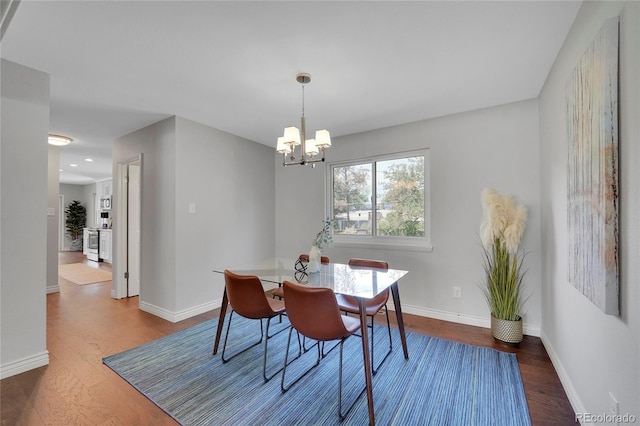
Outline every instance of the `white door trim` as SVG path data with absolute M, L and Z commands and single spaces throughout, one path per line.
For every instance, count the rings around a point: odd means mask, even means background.
M 113 270 L 112 297 L 118 299 L 127 297 L 127 289 L 128 281 L 124 274 L 128 271 L 128 193 L 127 184 L 128 186 L 128 170 L 129 164 L 136 163 L 140 165 L 140 170 L 142 175 L 142 152 L 135 157 L 117 164 L 117 172 L 113 183 L 114 197 L 114 207 L 116 208 L 111 210 L 116 213 L 113 218 Z M 140 200 L 142 197 L 142 188 L 140 188 Z

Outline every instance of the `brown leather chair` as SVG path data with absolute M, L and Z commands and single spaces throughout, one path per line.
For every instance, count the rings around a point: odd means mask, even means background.
M 269 380 L 282 370 L 281 368 L 270 376 L 267 376 L 266 370 L 268 347 L 268 340 L 286 328 L 280 330 L 272 335 L 269 335 L 269 327 L 272 318 L 282 315 L 285 311 L 284 303 L 280 300 L 268 299 L 265 294 L 260 280 L 257 276 L 236 274 L 230 271 L 224 270 L 226 293 L 232 310 L 230 315 L 221 358 L 223 362 L 227 361 L 264 341 L 263 368 L 263 377 L 265 382 Z M 225 358 L 226 346 L 230 328 L 234 313 L 246 318 L 260 320 L 261 335 L 259 340 L 228 358 Z M 262 320 L 267 318 L 266 333 L 264 333 Z
M 284 299 L 284 294 L 283 289 L 280 285 L 279 287 L 273 290 L 272 292 L 272 296 L 273 298 L 277 297 L 280 299 Z M 307 254 L 301 254 L 298 259 L 305 262 L 309 262 L 309 255 Z M 321 262 L 322 264 L 326 264 L 330 263 L 330 262 L 329 258 L 325 256 L 321 256 Z
M 345 413 L 342 412 L 342 373 L 343 345 L 345 340 L 361 328 L 361 324 L 359 318 L 343 316 L 339 311 L 333 291 L 329 288 L 306 286 L 284 281 L 283 286 L 288 317 L 292 325 L 289 334 L 281 382 L 281 389 L 283 393 L 287 391 L 296 383 L 320 363 L 321 357 L 320 342 L 335 340 L 340 340 L 340 361 L 338 395 L 339 417 L 343 420 L 365 389 L 363 389 Z M 305 337 L 316 341 L 317 353 L 316 362 L 287 386 L 285 384 L 287 366 L 301 356 L 300 349 L 297 357 L 289 362 L 289 353 L 291 338 L 294 329 Z
M 372 373 L 375 374 L 379 368 L 386 359 L 392 350 L 392 339 L 387 304 L 389 296 L 389 290 L 388 288 L 374 298 L 366 301 L 366 315 L 371 318 L 371 323 L 366 325 L 371 328 L 371 357 Z M 374 317 L 384 306 L 386 317 L 389 340 L 389 347 L 381 362 L 376 366 L 374 362 Z M 342 312 L 359 315 L 359 311 L 358 300 L 354 297 L 340 294 L 336 294 L 337 303 Z M 355 268 L 360 267 L 388 269 L 388 263 L 384 261 L 352 258 L 349 262 L 350 266 Z

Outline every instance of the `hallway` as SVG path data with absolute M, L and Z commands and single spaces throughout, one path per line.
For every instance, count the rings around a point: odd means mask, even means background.
M 1 402 L 0 412 L 3 426 L 26 425 L 173 425 L 177 423 L 103 364 L 102 357 L 151 341 L 216 316 L 213 312 L 174 324 L 138 309 L 138 297 L 116 300 L 111 298 L 111 281 L 84 285 L 77 285 L 59 277 L 60 292 L 47 295 L 47 347 L 50 359 L 49 365 L 5 379 L 0 382 Z M 82 263 L 105 270 L 111 270 L 111 264 L 89 261 L 79 252 L 59 252 L 59 263 Z

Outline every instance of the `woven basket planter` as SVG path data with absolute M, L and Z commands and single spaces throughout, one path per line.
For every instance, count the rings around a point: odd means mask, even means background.
M 515 321 L 506 320 L 497 318 L 491 315 L 491 328 L 493 337 L 502 342 L 514 345 L 519 344 L 523 339 L 523 330 L 522 317 Z

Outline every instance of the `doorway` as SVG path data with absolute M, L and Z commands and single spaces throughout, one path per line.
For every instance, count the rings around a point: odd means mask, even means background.
M 142 153 L 137 158 L 117 164 L 117 175 L 115 185 L 117 189 L 116 221 L 117 225 L 117 251 L 113 287 L 114 299 L 137 296 L 140 294 L 140 253 L 141 201 L 141 179 Z

